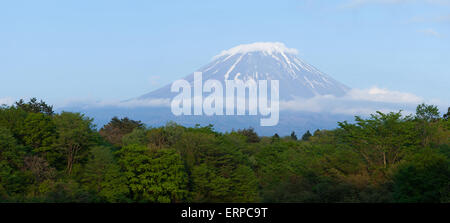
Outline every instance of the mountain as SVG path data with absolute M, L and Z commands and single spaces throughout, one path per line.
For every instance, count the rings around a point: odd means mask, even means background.
M 313 66 L 305 62 L 297 56 L 297 50 L 287 48 L 283 43 L 254 43 L 239 46 L 223 51 L 212 59 L 208 64 L 197 70 L 203 74 L 203 82 L 213 79 L 219 81 L 225 86 L 225 80 L 232 80 L 237 79 L 245 81 L 250 80 L 279 80 L 279 102 L 299 99 L 306 99 L 321 95 L 332 95 L 338 97 L 344 95 L 350 88 L 328 76 Z M 113 116 L 126 117 L 136 120 L 140 120 L 149 126 L 160 126 L 172 121 L 185 126 L 205 125 L 213 124 L 215 129 L 223 132 L 245 128 L 252 127 L 261 135 L 269 136 L 275 133 L 282 135 L 288 135 L 293 131 L 302 134 L 308 130 L 313 131 L 317 129 L 331 129 L 337 127 L 337 121 L 351 120 L 353 116 L 319 112 L 280 110 L 278 124 L 274 126 L 260 126 L 261 115 L 235 115 L 231 116 L 186 115 L 176 116 L 171 113 L 170 102 L 178 93 L 170 92 L 171 84 L 161 88 L 125 102 L 132 106 L 106 106 L 67 108 L 71 110 L 85 113 L 89 116 L 94 117 L 98 126 L 106 124 Z M 193 73 L 183 78 L 192 84 L 194 77 Z M 203 97 L 208 96 L 204 93 Z
M 311 65 L 305 62 L 297 56 L 297 50 L 288 48 L 283 43 L 260 42 L 250 44 L 240 45 L 222 52 L 214 57 L 212 61 L 196 71 L 202 72 L 204 82 L 209 79 L 220 80 L 225 87 L 224 80 L 235 80 L 237 79 L 245 81 L 250 80 L 279 80 L 280 90 L 280 100 L 291 100 L 297 98 L 309 98 L 318 95 L 326 95 L 343 96 L 350 88 L 340 83 Z M 150 99 L 173 98 L 175 93 L 170 92 L 170 84 L 159 89 L 139 97 L 137 99 Z M 193 73 L 184 78 L 192 84 L 193 80 Z

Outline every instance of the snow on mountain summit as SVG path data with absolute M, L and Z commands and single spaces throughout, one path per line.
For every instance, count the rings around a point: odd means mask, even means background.
M 269 54 L 273 54 L 274 52 L 283 53 L 294 54 L 298 54 L 298 51 L 296 49 L 288 48 L 282 43 L 278 42 L 255 42 L 255 43 L 239 45 L 230 49 L 222 51 L 220 54 L 216 55 L 213 59 L 216 59 L 224 56 L 228 56 L 238 54 L 243 54 L 251 52 L 263 52 Z

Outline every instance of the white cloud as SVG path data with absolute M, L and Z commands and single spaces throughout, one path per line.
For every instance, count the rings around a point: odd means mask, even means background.
M 445 15 L 439 16 L 435 19 L 437 22 L 450 22 L 450 14 Z
M 377 87 L 373 87 L 369 89 L 354 89 L 350 90 L 346 96 L 350 99 L 355 100 L 371 101 L 376 102 L 399 103 L 411 103 L 415 104 L 420 103 L 423 99 L 411 93 L 408 93 L 396 91 L 391 91 L 386 89 L 382 89 Z
M 418 30 L 418 32 L 431 36 L 438 37 L 442 36 L 438 33 L 438 32 L 431 28 L 426 29 Z
M 280 101 L 280 109 L 285 110 L 317 112 L 329 112 L 334 114 L 365 115 L 372 114 L 377 111 L 385 112 L 402 110 L 406 113 L 413 113 L 417 105 L 423 102 L 439 105 L 442 104 L 438 101 L 434 100 L 430 101 L 422 98 L 411 93 L 395 91 L 374 87 L 367 89 L 352 89 L 345 95 L 341 97 L 338 97 L 330 95 L 318 96 L 307 99 L 297 99 L 289 101 Z
M 122 107 L 126 108 L 145 107 L 163 107 L 170 106 L 171 99 L 167 98 L 154 98 L 150 99 L 133 99 L 125 101 L 113 100 L 102 100 L 80 99 L 74 99 L 68 100 L 63 103 L 58 104 L 56 107 L 59 108 L 76 107 L 87 108 L 110 107 Z
M 334 114 L 357 115 L 366 115 L 373 114 L 377 111 L 386 112 L 403 110 L 403 114 L 413 114 L 417 105 L 424 102 L 424 103 L 436 105 L 443 111 L 447 109 L 448 104 L 436 99 L 432 100 L 427 100 L 414 94 L 406 92 L 395 91 L 377 87 L 372 87 L 367 89 L 352 89 L 346 95 L 339 97 L 331 95 L 318 95 L 312 98 L 298 98 L 291 101 L 279 101 L 280 110 L 316 112 L 326 112 Z M 172 98 L 160 98 L 158 99 L 134 99 L 126 101 L 104 100 L 105 101 L 83 100 L 73 100 L 67 101 L 63 104 L 59 104 L 58 108 L 68 108 L 73 107 L 86 108 L 113 107 L 125 108 L 148 107 L 170 107 Z
M 255 43 L 239 45 L 230 49 L 222 51 L 221 53 L 213 57 L 213 59 L 216 59 L 225 56 L 233 55 L 238 54 L 243 54 L 251 52 L 260 51 L 265 52 L 269 54 L 271 54 L 274 52 L 280 52 L 292 54 L 298 54 L 298 51 L 295 49 L 286 47 L 283 43 L 279 42 L 255 42 Z
M 425 2 L 434 3 L 432 4 L 446 5 L 450 5 L 450 0 L 428 0 Z
M 444 15 L 428 16 L 415 16 L 404 22 L 408 24 L 413 23 L 445 23 L 450 22 L 450 14 L 442 14 Z
M 15 101 L 13 98 L 9 97 L 3 97 L 5 98 L 0 98 L 0 106 L 3 105 L 12 105 Z
M 374 4 L 388 4 L 393 5 L 397 4 L 416 3 L 424 3 L 440 5 L 450 5 L 450 0 L 349 0 L 341 7 L 346 8 L 355 8 L 367 5 Z
M 170 103 L 171 99 L 167 98 L 158 98 L 156 99 L 140 99 L 142 100 L 135 99 L 128 101 L 120 103 L 119 102 L 119 106 L 132 107 L 149 107 L 166 106 L 170 106 Z

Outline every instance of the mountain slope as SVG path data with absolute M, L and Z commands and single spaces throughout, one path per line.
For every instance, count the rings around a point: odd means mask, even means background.
M 318 95 L 328 95 L 342 96 L 350 89 L 314 67 L 301 60 L 297 55 L 297 51 L 286 47 L 281 43 L 269 43 L 265 42 L 242 45 L 226 50 L 214 57 L 211 62 L 197 71 L 203 72 L 203 81 L 210 79 L 220 80 L 225 87 L 224 81 L 227 80 L 239 79 L 244 81 L 251 80 L 279 80 L 280 88 L 280 100 L 289 100 L 297 98 L 309 98 Z M 176 95 L 170 92 L 170 84 L 140 97 L 137 99 L 164 98 L 172 98 Z M 193 73 L 183 79 L 193 83 Z
M 254 44 L 241 45 L 222 52 L 213 58 L 212 61 L 198 70 L 203 73 L 203 83 L 209 79 L 219 80 L 225 86 L 224 81 L 236 79 L 245 80 L 279 80 L 280 94 L 279 101 L 288 101 L 299 98 L 309 98 L 319 95 L 329 95 L 340 96 L 345 94 L 350 89 L 297 57 L 297 51 L 286 47 L 280 43 L 252 43 Z M 252 127 L 260 134 L 269 136 L 274 134 L 287 135 L 294 131 L 302 135 L 306 130 L 325 129 L 331 129 L 337 127 L 337 121 L 351 120 L 352 116 L 348 115 L 339 115 L 330 113 L 304 112 L 285 110 L 280 110 L 279 123 L 274 126 L 260 126 L 261 115 L 228 116 L 186 115 L 177 116 L 173 115 L 167 103 L 178 94 L 170 92 L 171 83 L 155 91 L 127 101 L 140 106 L 127 106 L 123 107 L 111 106 L 90 107 L 86 108 L 81 107 L 69 109 L 81 112 L 94 117 L 98 126 L 106 124 L 113 116 L 128 117 L 136 120 L 140 120 L 149 126 L 160 126 L 170 121 L 187 126 L 204 125 L 213 124 L 215 129 L 222 132 L 245 128 Z M 193 83 L 193 73 L 184 79 Z M 153 101 L 158 102 L 156 107 Z

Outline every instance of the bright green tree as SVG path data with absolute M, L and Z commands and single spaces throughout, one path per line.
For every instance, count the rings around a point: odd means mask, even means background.
M 56 126 L 57 135 L 57 139 L 55 145 L 55 149 L 65 158 L 66 166 L 65 171 L 70 175 L 72 171 L 74 164 L 78 162 L 87 158 L 88 151 L 89 147 L 93 145 L 95 141 L 95 137 L 94 126 L 92 123 L 93 120 L 79 113 L 63 112 L 54 117 L 54 121 Z
M 357 116 L 355 124 L 350 124 L 345 121 L 338 123 L 343 131 L 341 136 L 344 141 L 366 161 L 368 166 L 373 170 L 380 167 L 386 168 L 398 162 L 408 153 L 417 148 L 418 144 L 418 139 L 414 124 L 410 116 L 402 117 L 401 112 L 395 113 L 392 112 L 387 114 L 379 112 L 367 119 L 364 119 Z
M 52 120 L 49 116 L 42 113 L 30 113 L 25 120 L 21 130 L 21 135 L 23 136 L 23 140 L 26 145 L 31 147 L 35 153 L 45 156 L 47 152 L 51 150 L 51 147 L 55 140 L 56 136 L 56 127 Z
M 187 186 L 188 180 L 184 165 L 179 154 L 174 149 L 164 149 L 152 150 L 144 146 L 138 145 L 129 145 L 124 147 L 118 152 L 119 158 L 119 163 L 127 179 L 127 184 L 129 188 L 132 200 L 139 202 L 157 202 L 161 203 L 178 202 L 186 200 L 188 193 Z

